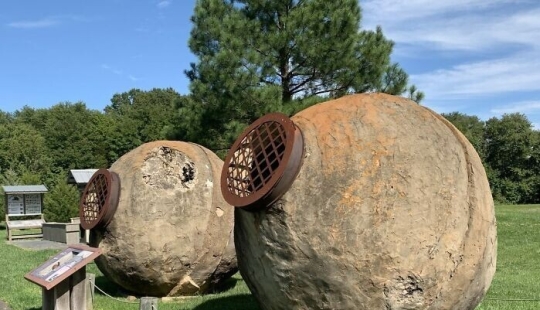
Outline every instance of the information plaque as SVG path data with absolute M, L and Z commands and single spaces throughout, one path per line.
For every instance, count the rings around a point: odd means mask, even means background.
M 28 194 L 24 195 L 25 202 L 26 212 L 27 215 L 33 215 L 40 214 L 42 213 L 41 196 L 40 194 Z
M 94 248 L 82 245 L 71 245 L 70 247 L 64 250 L 35 269 L 25 275 L 26 279 L 42 287 L 47 290 L 49 290 L 57 285 L 61 282 L 69 277 L 92 261 L 101 254 L 101 250 L 97 248 Z
M 8 195 L 7 203 L 8 210 L 8 214 L 11 215 L 22 215 L 24 214 L 24 210 L 23 195 Z

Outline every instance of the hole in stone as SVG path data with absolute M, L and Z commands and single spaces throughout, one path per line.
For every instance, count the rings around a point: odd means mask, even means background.
M 187 183 L 194 180 L 195 174 L 194 168 L 194 164 L 192 163 L 188 163 L 187 165 L 182 168 L 182 177 L 181 179 L 182 183 Z

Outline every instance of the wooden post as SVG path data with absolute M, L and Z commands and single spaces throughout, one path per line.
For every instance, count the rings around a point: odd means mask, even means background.
M 141 297 L 140 301 L 140 305 L 139 310 L 158 310 L 158 299 L 154 297 Z
M 67 279 L 61 282 L 50 290 L 42 289 L 43 303 L 43 310 L 92 310 L 93 308 L 91 296 L 92 295 L 88 287 L 89 282 L 86 278 L 86 267 L 84 266 Z
M 70 310 L 70 286 L 69 281 L 62 281 L 56 286 L 50 290 L 42 289 L 43 303 L 42 310 Z
M 92 304 L 93 286 L 95 275 L 90 275 L 88 280 L 86 273 L 86 265 L 92 261 L 101 254 L 100 248 L 94 248 L 81 245 L 72 245 L 33 270 L 27 273 L 24 277 L 28 280 L 42 287 L 43 306 L 42 310 L 85 310 L 93 308 Z
M 70 280 L 71 295 L 70 293 L 71 305 L 70 310 L 87 310 L 86 303 L 86 282 L 85 284 L 86 276 L 86 266 L 83 267 L 70 276 L 69 282 Z
M 11 235 L 12 234 L 10 230 L 9 223 L 9 218 L 8 199 L 8 195 L 4 193 L 4 197 L 5 199 L 4 203 L 5 207 L 5 222 L 7 233 L 8 242 L 9 240 L 10 242 L 12 238 Z
M 93 310 L 94 293 L 95 279 L 95 274 L 88 273 L 86 279 L 86 309 L 89 310 Z

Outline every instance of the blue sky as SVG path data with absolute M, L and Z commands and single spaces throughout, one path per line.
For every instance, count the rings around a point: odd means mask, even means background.
M 37 108 L 50 106 L 63 101 L 84 101 L 89 108 L 101 110 L 108 104 L 113 94 L 136 88 L 145 89 L 171 87 L 183 94 L 188 94 L 188 81 L 183 72 L 195 59 L 187 45 L 191 24 L 189 19 L 193 11 L 195 0 L 124 0 L 68 1 L 19 0 L 0 2 L 0 110 L 12 112 L 26 105 Z M 540 0 L 459 0 L 445 1 L 423 0 L 361 0 L 363 12 L 362 29 L 373 29 L 380 24 L 386 36 L 395 42 L 393 60 L 399 62 L 410 75 L 411 81 L 426 93 L 425 105 L 439 112 L 459 111 L 486 119 L 506 113 L 523 112 L 540 129 Z

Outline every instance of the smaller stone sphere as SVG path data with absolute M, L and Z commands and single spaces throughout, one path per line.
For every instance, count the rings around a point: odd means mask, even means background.
M 199 294 L 208 292 L 238 271 L 233 240 L 233 208 L 224 201 L 221 195 L 219 178 L 223 163 L 213 152 L 197 144 L 174 141 L 157 141 L 141 145 L 118 159 L 108 170 L 118 175 L 120 182 L 120 195 L 116 211 L 108 226 L 92 228 L 90 245 L 101 248 L 103 254 L 96 259 L 96 264 L 106 277 L 128 291 L 145 296 L 171 296 Z

